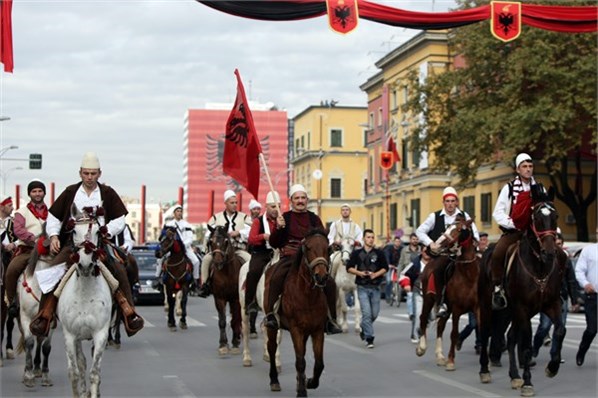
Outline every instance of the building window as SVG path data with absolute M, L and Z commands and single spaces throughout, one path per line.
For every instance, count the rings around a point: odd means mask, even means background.
M 398 228 L 397 215 L 398 217 L 397 204 L 393 202 L 390 206 L 390 228 L 393 232 L 394 231 Z
M 295 141 L 295 150 L 297 155 L 299 155 L 300 149 L 300 141 L 298 137 Z
M 415 168 L 419 168 L 420 161 L 421 157 L 421 153 L 420 151 L 416 151 L 414 150 L 412 154 L 412 164 L 414 167 Z
M 420 214 L 420 199 L 412 199 L 410 202 L 411 207 L 410 224 L 411 227 L 416 228 L 420 225 L 421 221 Z
M 369 129 L 373 129 L 375 124 L 374 123 L 374 114 L 373 112 L 369 114 L 369 120 L 368 125 Z
M 383 112 L 381 106 L 378 110 L 378 126 L 382 126 L 383 122 Z
M 398 91 L 394 90 L 392 92 L 392 109 L 396 109 L 398 107 L 397 96 L 397 92 Z
M 408 138 L 403 138 L 402 141 L 402 160 L 402 169 L 404 170 L 408 170 Z
M 366 147 L 367 147 L 368 143 L 367 130 L 364 130 L 363 133 L 363 146 Z
M 491 223 L 491 216 L 492 198 L 492 194 L 490 193 L 485 193 L 481 195 L 481 222 L 484 223 Z
M 331 129 L 330 132 L 330 146 L 333 147 L 342 147 L 342 130 L 340 129 Z
M 340 198 L 341 196 L 341 179 L 339 178 L 331 178 L 330 181 L 330 188 L 331 198 Z
M 300 140 L 301 144 L 300 147 L 304 149 L 305 151 L 306 146 L 305 148 L 305 144 L 304 140 L 305 136 L 301 136 Z
M 311 146 L 310 141 L 311 141 L 310 138 L 311 134 L 309 131 L 307 134 L 307 145 L 306 149 L 309 150 Z
M 467 196 L 463 198 L 463 209 L 467 214 L 468 212 L 469 216 L 473 218 L 475 214 L 475 196 Z
M 408 102 L 409 98 L 409 92 L 408 87 L 406 84 L 403 88 L 403 103 L 406 104 Z

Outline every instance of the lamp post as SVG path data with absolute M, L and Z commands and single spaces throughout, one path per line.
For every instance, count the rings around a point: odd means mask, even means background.
M 22 170 L 23 168 L 19 166 L 17 167 L 13 167 L 1 173 L 2 181 L 2 194 L 3 196 L 6 192 L 6 183 L 10 172 L 17 170 Z
M 10 146 L 1 148 L 0 151 L 0 157 L 1 157 L 9 150 L 14 149 L 18 149 L 18 146 L 14 145 L 12 145 Z M 0 118 L 0 121 L 2 121 L 2 118 Z

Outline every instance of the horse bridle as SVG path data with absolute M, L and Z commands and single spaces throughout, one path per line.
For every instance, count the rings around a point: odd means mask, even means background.
M 326 266 L 327 272 L 329 275 L 330 271 L 330 263 L 326 257 L 319 256 L 310 261 L 308 261 L 306 253 L 306 248 L 304 244 L 302 244 L 301 248 L 303 260 L 308 268 L 312 277 L 313 283 L 314 283 L 314 287 L 323 288 L 325 287 L 325 281 L 323 285 L 317 281 L 316 275 L 314 272 L 314 268 L 318 265 L 322 265 Z
M 535 225 L 535 216 L 534 218 L 535 213 L 543 208 L 547 208 L 551 211 L 555 211 L 555 208 L 551 206 L 545 202 L 542 202 L 535 205 L 532 213 L 532 217 L 531 228 L 539 243 L 541 244 L 543 240 L 546 236 L 551 236 L 556 239 L 557 233 L 556 229 L 551 229 L 542 231 L 538 231 Z

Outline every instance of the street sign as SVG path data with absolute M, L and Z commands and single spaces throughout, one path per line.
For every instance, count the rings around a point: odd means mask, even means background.
M 30 154 L 29 157 L 29 169 L 41 169 L 42 167 L 42 154 Z

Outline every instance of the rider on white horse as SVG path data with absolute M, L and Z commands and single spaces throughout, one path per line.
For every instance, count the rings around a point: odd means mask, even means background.
M 329 245 L 333 244 L 340 245 L 343 239 L 351 239 L 358 243 L 361 247 L 363 244 L 363 232 L 359 225 L 350 219 L 351 211 L 351 206 L 347 203 L 341 204 L 341 218 L 330 225 L 330 230 L 328 235 Z
M 170 227 L 175 228 L 178 235 L 185 248 L 186 257 L 190 260 L 193 266 L 193 279 L 196 283 L 196 286 L 199 286 L 199 271 L 200 263 L 199 259 L 193 250 L 192 245 L 195 235 L 191 224 L 182 218 L 183 212 L 183 207 L 180 205 L 176 205 L 173 210 L 173 219 L 167 221 L 164 225 L 165 228 Z
M 28 194 L 30 198 L 30 202 L 24 207 L 17 210 L 15 214 L 13 227 L 14 233 L 18 240 L 16 243 L 17 249 L 13 258 L 8 266 L 5 276 L 6 286 L 6 301 L 9 305 L 8 312 L 11 316 L 18 316 L 18 305 L 16 301 L 17 280 L 26 267 L 28 263 L 35 246 L 43 232 L 43 226 L 47 218 L 48 213 L 48 209 L 44 201 L 46 190 L 45 184 L 39 180 L 32 180 L 28 185 Z
M 257 285 L 266 265 L 271 261 L 274 251 L 269 242 L 271 231 L 276 228 L 276 218 L 278 215 L 278 208 L 277 204 L 280 204 L 280 198 L 278 193 L 274 191 L 270 191 L 267 195 L 266 200 L 266 212 L 261 216 L 255 219 L 252 224 L 249 235 L 248 242 L 250 246 L 251 256 L 246 282 L 245 299 L 246 313 L 257 312 L 260 308 L 255 300 Z
M 208 223 L 209 230 L 206 234 L 209 239 L 210 230 L 218 226 L 226 226 L 228 229 L 228 233 L 236 249 L 235 254 L 241 258 L 243 263 L 250 261 L 250 256 L 246 249 L 246 244 L 251 225 L 251 218 L 243 212 L 237 211 L 237 207 L 238 201 L 235 192 L 231 190 L 226 190 L 224 196 L 225 210 L 213 215 Z M 205 298 L 211 294 L 210 278 L 211 274 L 210 269 L 212 258 L 212 253 L 207 253 L 203 259 L 201 270 L 201 279 L 202 285 L 199 291 L 198 296 Z
M 98 183 L 101 173 L 99 160 L 96 154 L 92 152 L 84 154 L 79 173 L 82 181 L 67 187 L 56 200 L 49 210 L 46 228 L 50 241 L 50 252 L 56 255 L 51 265 L 66 263 L 68 267 L 74 263 L 72 256 L 73 251 L 71 234 L 72 228 L 71 210 L 74 204 L 78 209 L 88 208 L 97 218 L 102 236 L 109 239 L 122 231 L 125 226 L 126 207 L 115 190 L 106 185 Z M 123 312 L 127 334 L 131 336 L 143 328 L 144 321 L 135 311 L 131 291 L 125 269 L 108 255 L 106 259 L 106 265 L 119 283 L 119 287 L 114 294 L 114 298 Z M 47 335 L 59 299 L 50 291 L 42 296 L 40 303 L 40 311 L 30 325 L 31 332 L 38 337 Z

